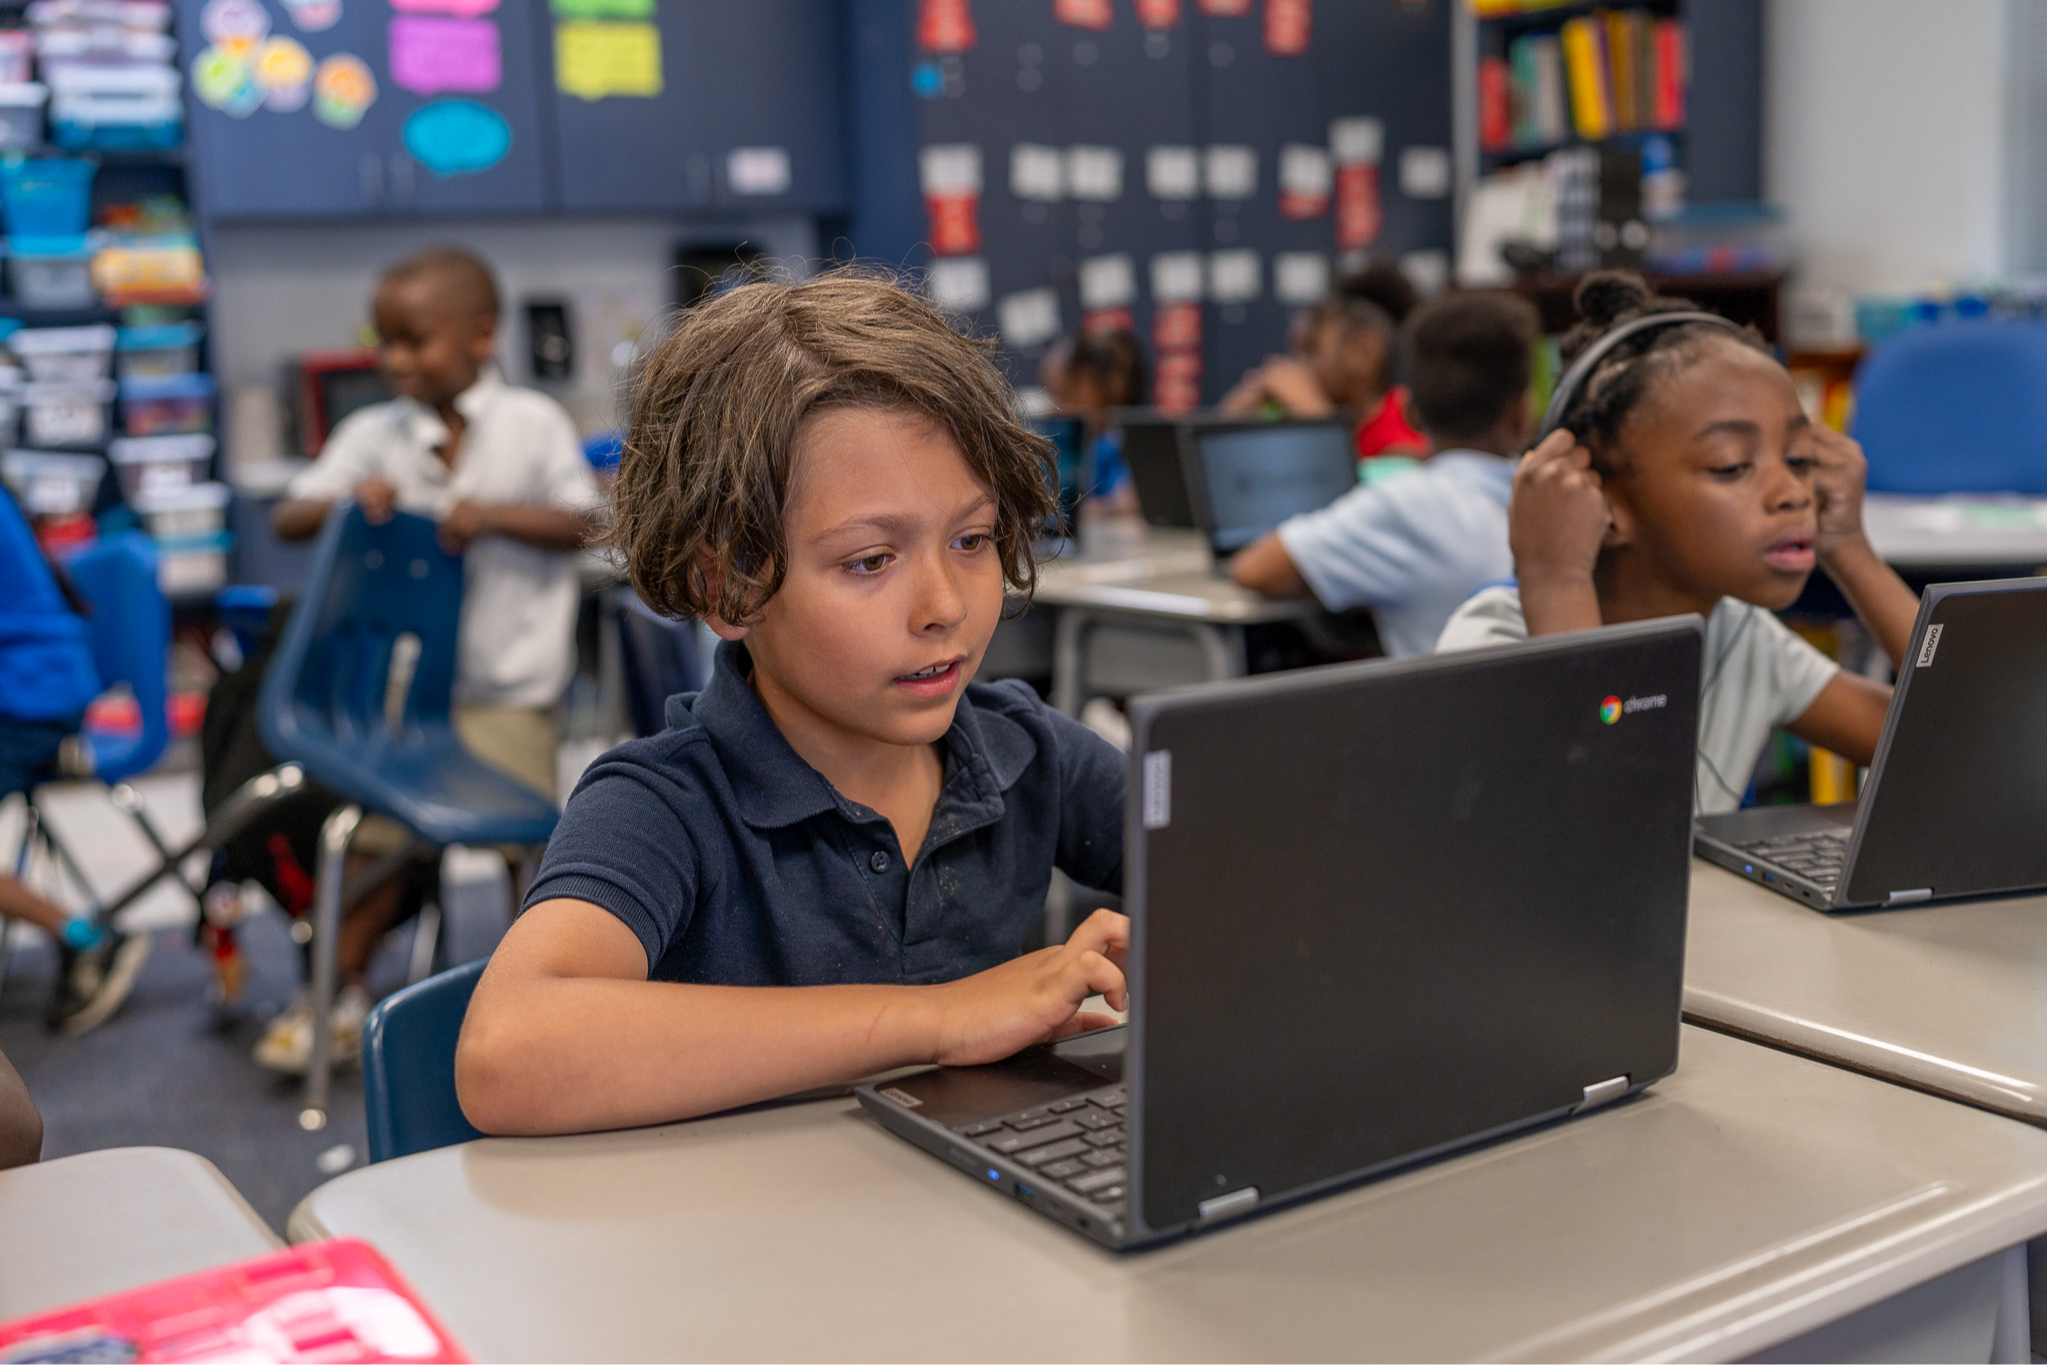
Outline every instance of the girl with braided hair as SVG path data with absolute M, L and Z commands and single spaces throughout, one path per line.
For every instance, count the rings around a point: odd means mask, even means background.
M 1861 523 L 1866 463 L 1855 441 L 1807 418 L 1788 374 L 1752 332 L 1698 314 L 1688 301 L 1653 296 L 1638 276 L 1610 271 L 1588 277 L 1577 290 L 1580 323 L 1561 343 L 1567 365 L 1610 336 L 1625 331 L 1568 396 L 1557 427 L 1524 457 L 1513 479 L 1508 530 L 1519 584 L 1488 588 L 1467 601 L 1445 626 L 1439 649 L 1466 648 L 1687 612 L 1707 618 L 1707 635 L 1695 804 L 1701 814 L 1735 809 L 1773 726 L 1866 765 L 1873 759 L 1889 702 L 1889 687 L 1843 671 L 1771 615 L 1796 601 L 1815 566 L 1824 568 L 1894 664 L 1901 659 L 1917 613 L 1916 596 L 1872 550 Z M 1659 325 L 1644 320 L 1680 312 L 1692 317 Z

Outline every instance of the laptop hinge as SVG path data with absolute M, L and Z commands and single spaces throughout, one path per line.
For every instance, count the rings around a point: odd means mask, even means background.
M 1582 1113 L 1612 1102 L 1626 1094 L 1630 1084 L 1630 1075 L 1624 1074 L 1584 1087 L 1582 1101 L 1573 1112 Z
M 1207 1223 L 1247 1213 L 1256 1206 L 1260 1195 L 1257 1187 L 1245 1187 L 1232 1192 L 1201 1201 L 1197 1207 L 1199 1221 Z
M 1903 890 L 1895 890 L 1889 893 L 1885 901 L 1886 906 L 1929 900 L 1932 894 L 1932 887 Z

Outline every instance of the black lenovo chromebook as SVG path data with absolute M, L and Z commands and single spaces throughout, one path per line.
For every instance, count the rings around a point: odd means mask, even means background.
M 1358 486 L 1357 459 L 1351 425 L 1339 420 L 1189 428 L 1185 435 L 1184 460 L 1189 501 L 1197 526 L 1206 533 L 1213 553 L 1219 563 L 1296 514 L 1318 510 Z
M 1677 1059 L 1702 632 L 1695 616 L 1464 654 L 1333 666 L 1190 688 L 1133 700 L 1124 898 L 1135 928 L 1128 958 L 1131 1023 L 972 1068 L 943 1068 L 857 1089 L 861 1104 L 886 1127 L 975 1179 L 1112 1248 L 1135 1248 L 1332 1190 L 1368 1176 L 1609 1102 L 1668 1075 Z M 1609 708 L 1619 698 L 1656 699 L 1652 708 Z
M 1758 807 L 1698 819 L 1697 845 L 1700 856 L 1817 908 L 1835 910 L 2047 889 L 2047 578 L 1931 585 L 1924 597 L 1867 781 L 1857 801 L 1827 806 Z
M 1149 525 L 1170 528 L 1191 528 L 1195 526 L 1181 463 L 1180 431 L 1189 418 L 1168 416 L 1153 409 L 1120 409 L 1112 420 L 1122 435 L 1122 457 L 1130 472 L 1141 515 Z

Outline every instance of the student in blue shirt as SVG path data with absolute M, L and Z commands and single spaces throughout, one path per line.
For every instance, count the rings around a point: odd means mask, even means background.
M 1420 470 L 1357 488 L 1322 510 L 1292 518 L 1242 551 L 1229 565 L 1234 580 L 1271 598 L 1314 598 L 1331 611 L 1370 606 L 1386 653 L 1396 656 L 1429 653 L 1452 612 L 1478 588 L 1513 574 L 1507 535 L 1507 510 L 1514 466 L 1531 433 L 1530 373 L 1539 327 L 1536 311 L 1525 300 L 1504 293 L 1466 293 L 1437 299 L 1417 310 L 1407 325 L 1411 401 L 1434 451 Z
M 601 757 L 573 793 L 520 916 L 478 985 L 457 1050 L 457 1087 L 466 1114 L 486 1132 L 531 1134 L 638 1125 L 704 1113 L 916 1062 L 986 1063 L 1038 1041 L 1107 1023 L 1078 1009 L 1095 992 L 1123 1008 L 1124 917 L 1098 910 L 1064 944 L 1023 955 L 1056 865 L 1085 887 L 1121 889 L 1124 757 L 1020 684 L 972 682 L 1010 590 L 1029 589 L 1031 539 L 1047 514 L 1049 445 L 1018 422 L 1009 392 L 981 350 L 927 304 L 881 279 L 836 272 L 803 284 L 753 283 L 695 309 L 647 360 L 616 484 L 613 535 L 641 597 L 668 614 L 701 616 L 723 640 L 707 688 L 669 701 L 667 730 Z
M 62 744 L 80 731 L 85 708 L 100 690 L 82 609 L 41 551 L 13 495 L 0 490 L 0 801 L 54 777 Z M 147 935 L 124 935 L 98 927 L 90 918 L 70 914 L 11 877 L 0 872 L 0 933 L 8 918 L 27 920 L 48 932 L 58 944 L 62 961 L 59 993 L 48 1022 L 73 1034 L 83 1033 L 109 1018 L 126 998 L 151 946 Z

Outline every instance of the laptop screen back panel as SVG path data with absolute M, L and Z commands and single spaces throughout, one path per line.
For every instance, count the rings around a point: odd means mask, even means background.
M 1169 528 L 1191 528 L 1196 525 L 1189 502 L 1181 457 L 1179 425 L 1171 418 L 1123 418 L 1123 457 L 1129 469 L 1141 512 L 1148 525 Z
M 1126 888 L 1139 898 L 1132 1058 L 1136 1191 L 1148 1236 L 1193 1222 L 1203 1201 L 1255 1186 L 1264 1204 L 1573 1108 L 1589 1086 L 1626 1073 L 1637 1088 L 1669 1072 L 1676 1062 L 1702 636 L 1695 617 L 1476 655 L 1309 670 L 1221 693 L 1208 688 L 1138 700 Z M 1638 706 L 1602 720 L 1606 699 Z
M 1194 473 L 1199 485 L 1193 502 L 1217 555 L 1233 554 L 1292 516 L 1321 509 L 1358 485 L 1354 439 L 1346 424 L 1301 422 L 1242 428 L 1192 431 Z
M 1935 896 L 1989 894 L 2047 887 L 2047 580 L 2033 579 L 1930 587 L 1890 714 L 1886 742 L 1861 802 L 1863 819 L 1842 899 L 1850 905 L 1874 904 L 1923 890 Z

